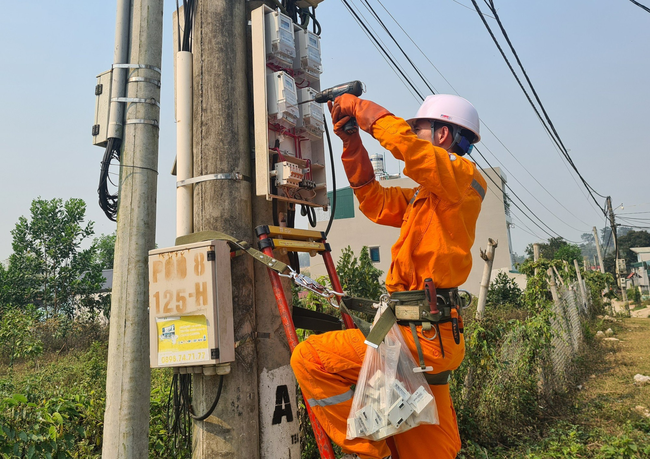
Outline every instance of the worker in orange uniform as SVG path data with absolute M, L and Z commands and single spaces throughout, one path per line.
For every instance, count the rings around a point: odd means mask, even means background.
M 397 296 L 399 292 L 423 290 L 425 278 L 433 279 L 439 296 L 445 299 L 437 305 L 447 312 L 433 330 L 423 322 L 410 323 L 397 317 L 405 340 L 416 360 L 434 369 L 426 376 L 436 401 L 440 421 L 439 425 L 421 425 L 389 439 L 401 459 L 455 458 L 461 447 L 456 417 L 449 391 L 448 379 L 451 371 L 458 368 L 464 357 L 464 340 L 458 330 L 459 299 L 457 287 L 466 281 L 472 265 L 470 250 L 474 242 L 476 224 L 487 184 L 473 162 L 463 157 L 480 138 L 478 113 L 466 99 L 451 95 L 428 96 L 413 119 L 405 121 L 375 103 L 346 94 L 337 98 L 330 107 L 335 132 L 343 141 L 342 161 L 351 186 L 360 204 L 360 210 L 375 223 L 401 228 L 399 238 L 392 248 L 392 262 L 386 280 L 388 293 Z M 346 440 L 347 421 L 353 397 L 352 387 L 357 381 L 366 350 L 362 331 L 352 329 L 311 336 L 294 350 L 291 363 L 305 399 L 331 439 L 349 453 L 355 454 L 362 459 L 384 459 L 392 453 L 386 441 L 373 441 L 359 438 Z M 354 116 L 360 128 L 370 134 L 397 159 L 405 163 L 404 174 L 419 184 L 418 188 L 383 187 L 377 181 L 367 152 L 358 133 L 348 135 L 342 128 Z

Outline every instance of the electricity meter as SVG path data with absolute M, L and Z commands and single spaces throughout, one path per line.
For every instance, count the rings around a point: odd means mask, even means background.
M 318 92 L 311 87 L 299 89 L 299 102 L 304 102 L 299 105 L 300 111 L 300 117 L 297 126 L 316 138 L 322 138 L 322 134 L 324 129 L 323 118 L 323 110 L 322 105 L 314 101 L 313 100 Z
M 268 111 L 269 117 L 289 126 L 290 127 L 295 127 L 299 117 L 299 112 L 295 81 L 290 75 L 282 71 L 269 74 L 267 78 Z
M 265 36 L 266 44 L 267 61 L 276 63 L 285 68 L 291 68 L 293 64 L 296 53 L 294 38 L 293 24 L 291 18 L 277 11 L 265 15 L 266 26 L 265 28 L 266 32 Z
M 150 338 L 150 368 L 171 367 L 204 367 L 204 373 L 208 371 L 205 367 L 235 361 L 235 356 L 230 259 L 230 249 L 227 242 L 212 240 L 168 248 L 151 250 L 149 254 L 149 316 Z
M 295 43 L 297 56 L 294 65 L 294 69 L 301 71 L 303 75 L 313 80 L 319 79 L 322 72 L 320 42 L 320 37 L 312 32 L 301 29 L 295 33 Z

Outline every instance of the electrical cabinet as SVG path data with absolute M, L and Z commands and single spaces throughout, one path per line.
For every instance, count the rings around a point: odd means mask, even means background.
M 96 103 L 95 108 L 95 116 L 94 123 L 92 127 L 93 145 L 104 147 L 107 145 L 109 117 L 110 113 L 110 102 L 112 86 L 112 69 L 97 76 L 97 84 L 95 88 Z
M 299 118 L 299 112 L 295 81 L 291 76 L 284 72 L 278 71 L 268 75 L 267 79 L 268 103 L 268 114 L 271 119 L 278 122 L 287 127 L 295 127 Z
M 265 35 L 267 60 L 283 67 L 289 67 L 293 65 L 294 58 L 296 57 L 293 23 L 291 19 L 277 10 L 265 16 L 266 33 Z
M 327 209 L 328 204 L 323 137 L 323 106 L 311 101 L 320 89 L 320 75 L 322 70 L 320 52 L 320 38 L 315 34 L 305 30 L 278 11 L 263 5 L 251 11 L 253 101 L 254 109 L 256 194 L 278 202 L 278 213 L 295 212 L 295 204 Z
M 320 41 L 320 37 L 314 33 L 307 30 L 301 29 L 295 33 L 296 53 L 296 59 L 294 63 L 294 70 L 304 76 L 311 81 L 319 79 L 322 72 Z
M 230 248 L 226 242 L 214 240 L 149 251 L 149 317 L 150 339 L 150 368 L 171 367 L 189 367 L 210 366 L 235 361 L 235 356 L 230 259 Z

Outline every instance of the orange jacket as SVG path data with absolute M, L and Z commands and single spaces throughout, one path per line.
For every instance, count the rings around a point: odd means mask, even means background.
M 378 119 L 372 126 L 372 136 L 396 158 L 405 162 L 404 174 L 421 185 L 414 189 L 395 187 L 383 187 L 375 180 L 368 156 L 360 141 L 351 141 L 344 144 L 343 162 L 351 184 L 360 203 L 360 210 L 371 220 L 377 223 L 401 228 L 400 237 L 391 249 L 392 261 L 386 280 L 388 292 L 423 289 L 424 279 L 431 277 L 438 288 L 450 288 L 458 286 L 465 282 L 471 269 L 472 261 L 470 250 L 474 242 L 476 223 L 487 186 L 485 180 L 471 161 L 418 138 L 404 120 L 389 114 Z

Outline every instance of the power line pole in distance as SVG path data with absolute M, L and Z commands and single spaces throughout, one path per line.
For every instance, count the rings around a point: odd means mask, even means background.
M 616 225 L 615 216 L 611 202 L 611 197 L 608 196 L 606 199 L 606 203 L 608 211 L 611 229 L 614 240 L 615 246 L 615 269 L 617 284 L 621 289 L 623 301 L 629 316 L 629 306 L 627 303 L 627 296 L 625 288 L 624 288 L 621 276 L 619 258 L 619 248 Z

